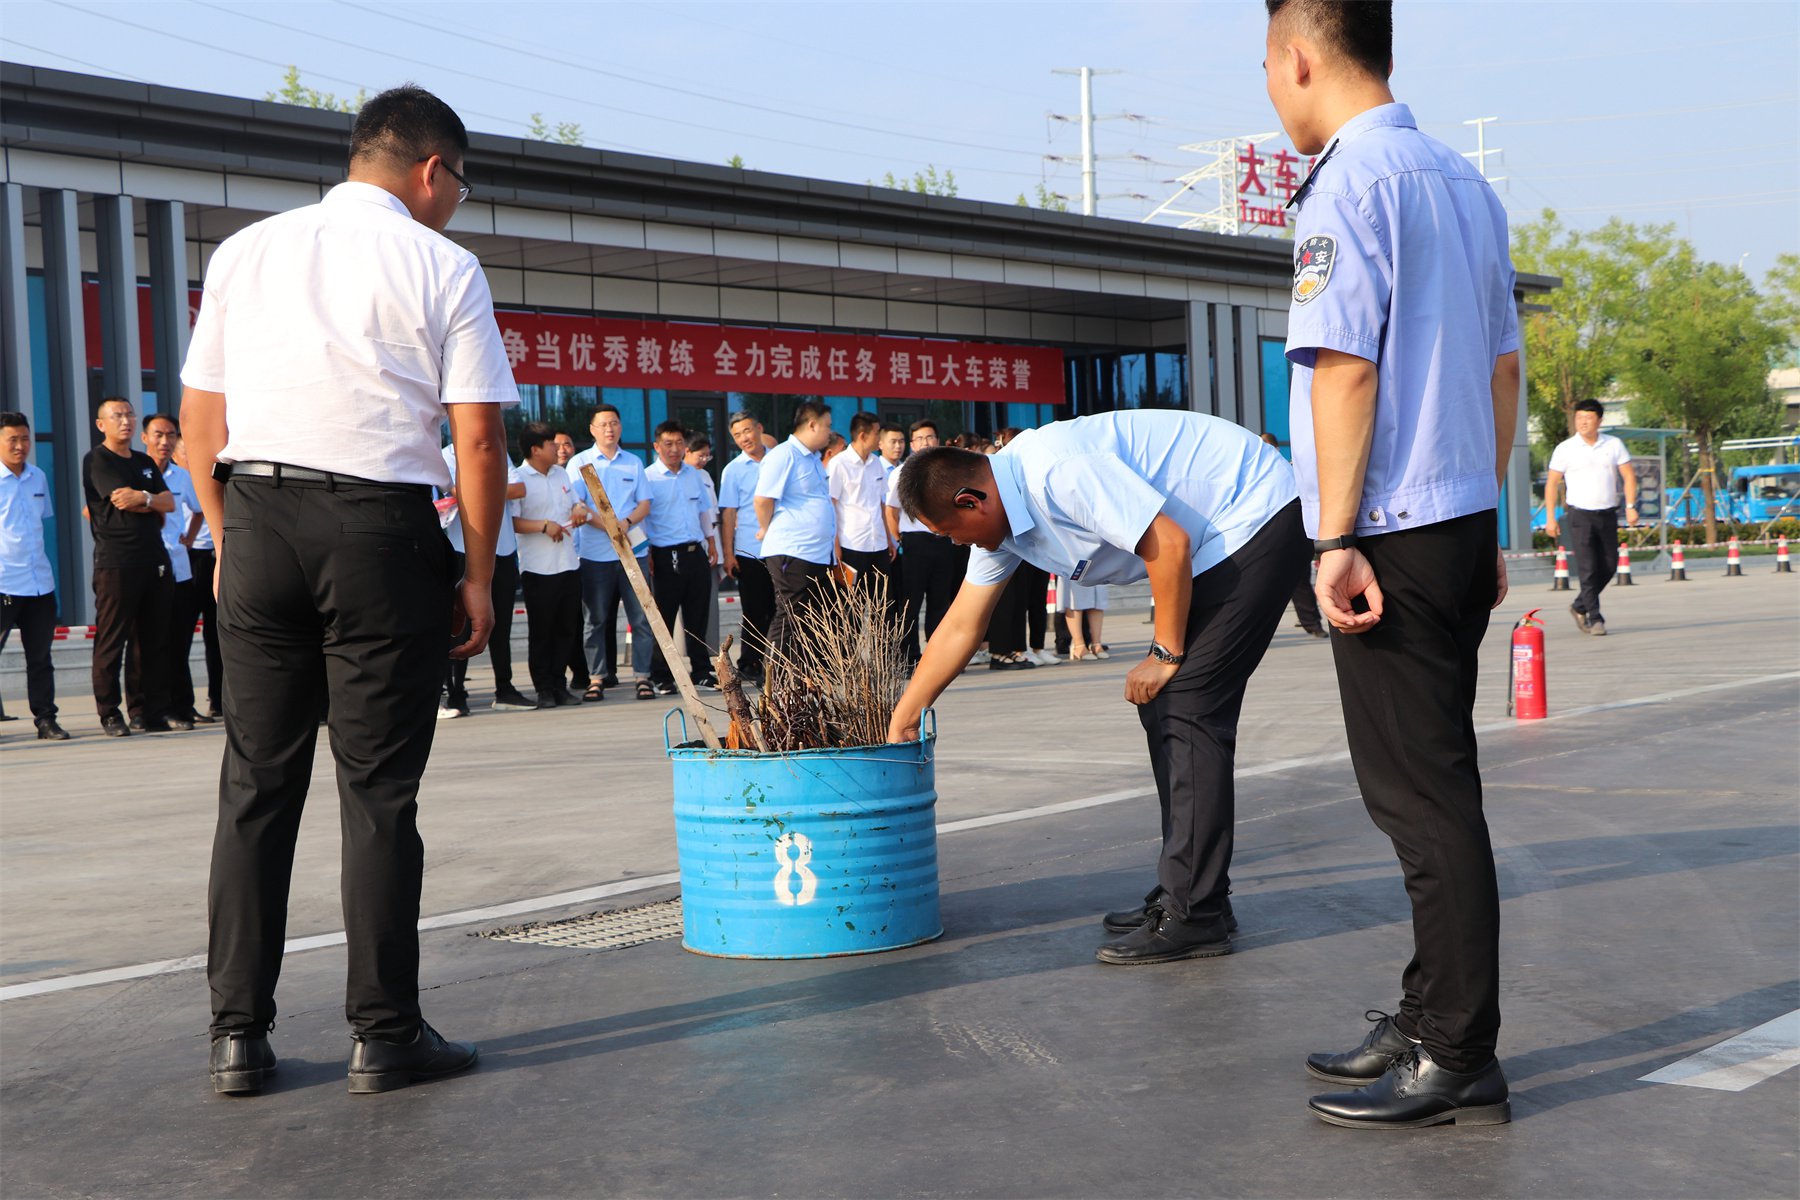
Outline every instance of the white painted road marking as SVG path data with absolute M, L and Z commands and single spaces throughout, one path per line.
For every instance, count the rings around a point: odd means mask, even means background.
M 1800 1010 L 1795 1010 L 1642 1077 L 1640 1081 L 1735 1092 L 1744 1090 L 1800 1064 Z
M 567 906 L 680 882 L 677 872 L 617 881 L 596 886 L 421 919 L 420 931 L 460 926 Z M 205 955 L 186 957 L 30 981 L 0 987 L 0 1001 L 10 1000 L 203 968 Z M 1717 691 L 1747 689 L 1769 683 L 1800 680 L 1800 672 L 1786 672 L 1659 693 L 1648 696 L 1571 709 L 1534 722 L 1503 721 L 1475 727 L 1478 734 L 1510 731 L 1601 712 L 1658 704 Z M 1046 805 L 938 824 L 937 833 L 943 835 L 1029 820 L 1155 795 L 1153 788 L 1134 788 Z M 1307 767 L 1349 761 L 1348 750 L 1276 761 L 1237 770 L 1236 778 L 1251 778 Z M 284 946 L 284 954 L 346 943 L 344 931 L 289 940 Z

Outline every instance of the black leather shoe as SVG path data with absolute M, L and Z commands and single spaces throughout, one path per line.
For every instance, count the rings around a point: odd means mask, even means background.
M 203 714 L 196 710 L 189 715 L 189 720 L 195 725 L 200 725 L 204 724 L 208 725 L 216 723 L 218 719 L 215 715 Z
M 356 1036 L 348 1070 L 349 1091 L 354 1094 L 369 1094 L 395 1090 L 412 1084 L 459 1072 L 474 1066 L 478 1058 L 477 1048 L 471 1043 L 447 1041 L 426 1022 L 422 1022 L 412 1042 L 400 1044 Z
M 1326 1122 L 1345 1127 L 1410 1128 L 1449 1123 L 1464 1125 L 1496 1125 L 1510 1122 L 1509 1090 L 1497 1059 L 1473 1073 L 1452 1072 L 1438 1065 L 1422 1046 L 1415 1046 L 1394 1060 L 1374 1083 L 1355 1091 L 1317 1095 L 1309 1100 L 1310 1111 Z
M 192 731 L 196 725 L 190 716 L 177 716 L 169 718 L 166 724 L 168 728 L 179 731 Z
M 561 702 L 557 694 L 553 692 L 541 692 L 536 694 L 536 708 L 542 710 L 561 706 Z
M 277 1060 L 265 1034 L 243 1033 L 215 1037 L 211 1042 L 209 1072 L 216 1093 L 232 1095 L 256 1093 L 276 1071 Z
M 1221 956 L 1231 952 L 1230 936 L 1222 916 L 1208 920 L 1182 921 L 1153 906 L 1153 916 L 1132 933 L 1100 947 L 1096 953 L 1097 960 L 1108 965 L 1145 965 L 1194 958 Z
M 161 718 L 146 720 L 135 726 L 138 730 L 148 733 L 160 733 L 171 732 L 174 728 L 169 721 Z
M 562 706 L 579 707 L 582 703 L 582 697 L 576 694 L 565 687 L 559 690 L 557 697 L 558 704 Z
M 130 735 L 130 731 L 124 718 L 115 712 L 102 718 L 102 730 L 108 737 L 126 737 Z
M 43 718 L 36 722 L 38 740 L 69 740 L 70 736 L 53 718 Z
M 1121 934 L 1128 933 L 1142 926 L 1148 918 L 1148 914 L 1161 892 L 1160 887 L 1153 890 L 1146 902 L 1133 909 L 1109 911 L 1103 919 L 1103 928 L 1109 932 Z M 1224 901 L 1222 914 L 1226 923 L 1227 932 L 1235 934 L 1238 930 L 1238 924 L 1228 898 Z
M 128 729 L 134 732 L 143 732 L 145 728 L 143 718 L 139 716 L 133 716 L 128 719 L 127 725 Z
M 1321 1052 L 1308 1055 L 1305 1066 L 1311 1075 L 1326 1082 L 1354 1087 L 1363 1087 L 1373 1083 L 1385 1072 L 1392 1061 L 1418 1045 L 1399 1030 L 1395 1017 L 1377 1010 L 1368 1010 L 1364 1016 L 1375 1025 L 1355 1049 L 1340 1053 Z

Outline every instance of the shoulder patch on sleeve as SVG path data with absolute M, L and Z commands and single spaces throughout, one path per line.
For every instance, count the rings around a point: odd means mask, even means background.
M 1319 235 L 1308 238 L 1296 247 L 1292 298 L 1295 304 L 1305 304 L 1317 297 L 1327 286 L 1333 271 L 1337 254 L 1336 240 L 1329 236 Z

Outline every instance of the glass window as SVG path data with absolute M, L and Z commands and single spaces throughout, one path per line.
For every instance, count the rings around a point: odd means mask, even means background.
M 1284 453 L 1291 458 L 1290 420 L 1288 399 L 1290 394 L 1290 364 L 1285 355 L 1285 341 L 1265 338 L 1260 343 L 1264 421 L 1264 429 L 1276 437 Z

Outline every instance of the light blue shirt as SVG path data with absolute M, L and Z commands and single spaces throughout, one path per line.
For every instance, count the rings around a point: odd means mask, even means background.
M 161 531 L 163 543 L 171 565 L 172 580 L 176 583 L 186 582 L 192 578 L 192 570 L 187 547 L 179 540 L 185 533 L 191 515 L 200 511 L 198 498 L 189 473 L 171 460 L 161 471 L 175 502 L 173 511 L 165 514 Z
M 818 452 L 807 449 L 794 435 L 765 454 L 758 476 L 754 496 L 776 500 L 775 511 L 764 538 L 760 541 L 762 558 L 784 555 L 823 565 L 833 562 L 836 524 L 827 475 Z
M 1239 425 L 1205 414 L 1167 410 L 1105 412 L 1023 432 L 989 459 L 1011 532 L 995 551 L 972 548 L 966 578 L 971 583 L 990 585 L 1007 580 L 1022 559 L 1079 585 L 1126 583 L 1146 578 L 1147 570 L 1135 549 L 1157 514 L 1165 513 L 1189 534 L 1193 575 L 1200 575 L 1238 550 L 1297 497 L 1292 469 L 1279 452 Z
M 710 494 L 703 479 L 704 472 L 683 463 L 678 472 L 672 472 L 660 462 L 644 470 L 644 480 L 650 501 L 650 508 L 643 525 L 650 546 L 669 546 L 708 540 L 705 531 L 712 508 Z
M 758 525 L 754 509 L 754 498 L 762 462 L 767 460 L 766 450 L 763 460 L 752 459 L 748 454 L 740 453 L 723 469 L 719 493 L 719 509 L 736 509 L 733 553 L 738 556 L 761 559 L 764 554 L 763 544 L 755 537 Z
M 1355 530 L 1365 536 L 1426 525 L 1498 507 L 1491 383 L 1496 358 L 1520 347 L 1505 211 L 1484 177 L 1456 151 L 1420 133 L 1408 107 L 1392 103 L 1363 112 L 1340 128 L 1303 193 L 1295 235 L 1295 276 L 1286 344 L 1292 373 L 1290 426 L 1306 529 L 1317 537 L 1319 504 L 1311 405 L 1313 368 L 1319 348 L 1351 354 L 1377 364 L 1379 373 L 1374 433 Z
M 503 505 L 502 518 L 496 541 L 496 558 L 516 554 L 518 548 L 518 536 L 512 525 L 512 518 L 518 515 L 518 501 L 508 501 Z M 444 529 L 454 549 L 459 553 L 465 553 L 464 532 L 459 508 L 458 513 Z M 454 445 L 446 445 L 441 452 L 450 474 L 450 484 L 453 489 L 457 479 L 457 465 Z M 519 481 L 518 468 L 509 463 L 507 481 L 509 485 Z
M 40 468 L 28 462 L 17 476 L 8 468 L 0 466 L 0 594 L 31 598 L 54 592 L 54 576 L 47 552 L 44 522 L 50 519 L 53 509 L 46 476 Z
M 593 465 L 617 517 L 623 521 L 648 494 L 645 481 L 646 466 L 637 455 L 621 449 L 609 460 L 596 446 L 575 454 L 565 468 L 579 501 L 592 507 L 591 498 L 581 470 L 584 465 Z M 605 530 L 585 525 L 576 531 L 576 547 L 581 559 L 597 562 L 617 562 L 618 556 Z M 644 542 L 635 549 L 638 558 L 648 554 L 649 542 Z

